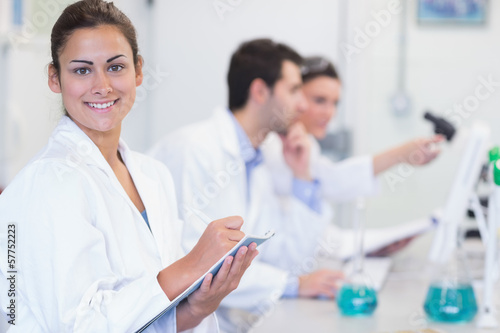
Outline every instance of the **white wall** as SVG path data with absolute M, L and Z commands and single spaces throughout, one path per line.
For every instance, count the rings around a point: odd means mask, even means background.
M 486 78 L 491 74 L 496 82 L 500 82 L 500 70 L 498 66 L 498 60 L 500 56 L 500 45 L 497 41 L 497 37 L 500 33 L 500 2 L 490 1 L 488 23 L 484 26 L 475 27 L 447 26 L 427 26 L 417 24 L 417 1 L 409 0 L 406 21 L 408 32 L 407 90 L 411 97 L 412 105 L 411 114 L 407 117 L 399 118 L 394 116 L 388 102 L 396 88 L 396 69 L 398 37 L 398 24 L 392 24 L 383 30 L 361 54 L 365 72 L 358 75 L 357 82 L 364 87 L 367 94 L 357 97 L 365 100 L 365 108 L 357 110 L 360 128 L 356 133 L 358 153 L 372 153 L 388 147 L 395 143 L 431 133 L 431 125 L 422 120 L 423 111 L 428 108 L 444 115 L 456 103 L 462 103 L 468 96 L 473 95 L 478 84 L 478 75 Z M 369 202 L 368 211 L 369 222 L 375 224 L 392 224 L 402 220 L 424 216 L 432 209 L 444 203 L 460 157 L 459 137 L 452 146 L 443 145 L 443 153 L 436 162 L 425 168 L 418 169 L 392 190 L 385 178 L 381 176 L 382 194 Z M 500 120 L 500 115 L 496 109 L 500 103 L 500 95 L 496 90 L 490 98 L 482 102 L 476 110 L 470 113 L 470 117 L 462 120 L 461 133 L 476 120 L 481 120 L 490 124 L 493 132 L 492 142 L 500 144 L 500 134 L 495 131 L 495 126 Z M 361 16 L 365 16 L 367 23 L 371 18 L 370 12 L 386 8 L 389 1 L 383 0 L 365 0 Z M 357 26 L 363 29 L 364 23 Z M 398 173 L 398 168 L 391 171 Z
M 181 125 L 206 118 L 211 114 L 215 106 L 227 105 L 226 75 L 231 55 L 241 42 L 255 38 L 268 37 L 287 43 L 306 54 L 321 54 L 337 59 L 338 21 L 337 1 L 328 1 L 318 0 L 306 1 L 297 0 L 291 1 L 265 0 L 242 1 L 232 10 L 219 17 L 213 6 L 214 1 L 200 0 L 191 1 L 158 1 L 154 19 L 157 25 L 156 37 L 157 43 L 154 56 L 146 61 L 153 67 L 158 67 L 169 74 L 157 89 L 150 91 L 155 109 L 146 111 L 154 113 L 152 127 L 152 138 L 154 142 L 165 134 Z M 229 3 L 225 0 L 218 2 Z
M 1 22 L 0 27 L 5 30 L 0 31 L 0 42 L 5 52 L 0 52 L 0 60 L 2 64 L 0 72 L 2 83 L 0 84 L 2 101 L 0 105 L 0 128 L 2 132 L 0 136 L 0 187 L 5 186 L 29 160 L 35 153 L 45 145 L 50 134 L 57 121 L 62 113 L 62 104 L 60 98 L 52 93 L 47 86 L 47 66 L 50 61 L 50 53 L 49 34 L 52 26 L 59 14 L 70 0 L 59 0 L 49 7 L 41 6 L 42 2 L 32 0 L 24 2 L 24 11 L 25 27 L 13 27 L 11 23 Z M 0 0 L 2 4 L 0 8 L 9 10 L 8 0 Z M 1 16 L 3 19 L 12 17 L 3 12 Z

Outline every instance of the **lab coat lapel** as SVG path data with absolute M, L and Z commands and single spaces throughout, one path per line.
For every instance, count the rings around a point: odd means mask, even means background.
M 67 164 L 76 164 L 83 163 L 87 165 L 97 166 L 98 167 L 107 173 L 112 172 L 111 168 L 102 155 L 99 149 L 89 137 L 67 116 L 63 116 L 56 130 L 52 135 L 51 140 L 62 142 L 70 151 L 66 157 Z
M 241 156 L 241 153 L 235 127 L 228 110 L 221 108 L 216 110 L 214 117 L 215 121 L 215 132 L 219 139 L 217 144 L 221 145 L 225 154 L 224 158 L 228 161 L 232 160 L 236 161 L 244 166 L 245 164 Z M 241 196 L 236 202 L 247 202 L 245 208 L 245 212 L 242 212 L 243 217 L 248 217 L 250 204 L 246 199 L 247 187 L 251 184 L 247 184 L 245 167 L 243 170 L 234 180 L 238 189 L 238 195 Z
M 223 148 L 225 152 L 229 154 L 233 159 L 241 159 L 241 154 L 238 140 L 235 127 L 232 120 L 228 110 L 221 108 L 216 109 L 214 116 L 215 125 L 219 139 L 219 143 Z
M 127 202 L 135 213 L 137 223 L 142 223 L 144 228 L 148 228 L 140 213 L 134 205 L 121 185 L 113 171 L 95 144 L 71 119 L 65 116 L 61 120 L 62 125 L 55 135 L 57 140 L 63 138 L 73 153 L 66 159 L 71 163 L 82 163 L 99 168 L 106 174 L 110 182 L 113 186 Z M 159 200 L 160 190 L 155 182 L 143 173 L 133 157 L 128 147 L 123 140 L 120 139 L 119 146 L 119 150 L 123 160 L 128 169 L 145 206 L 153 235 L 157 246 L 157 250 L 162 250 L 165 243 L 160 228 L 163 227 L 156 224 L 159 219 Z
M 258 188 L 261 186 L 258 179 L 268 179 L 263 175 L 257 175 L 265 171 L 262 164 L 253 169 L 249 184 L 247 184 L 246 171 L 243 172 L 236 178 L 238 189 L 240 189 L 237 194 L 243 196 L 237 202 L 246 202 L 245 211 L 243 217 L 252 224 L 250 221 L 257 221 L 260 213 L 265 204 L 266 197 L 260 196 L 256 196 L 255 193 L 263 193 L 263 191 Z M 242 158 L 236 130 L 231 116 L 226 109 L 217 109 L 215 114 L 216 124 L 216 132 L 220 138 L 220 145 L 222 145 L 228 159 L 236 160 L 244 165 L 245 164 Z M 247 187 L 250 187 L 250 195 L 247 201 Z
M 123 159 L 138 191 L 146 210 L 150 227 L 159 253 L 165 253 L 164 248 L 169 242 L 163 237 L 164 233 L 162 229 L 167 227 L 158 222 L 162 221 L 161 212 L 161 206 L 162 202 L 160 202 L 161 194 L 161 190 L 159 184 L 145 173 L 140 162 L 133 158 L 133 156 L 125 142 L 120 139 L 119 149 Z M 141 221 L 147 229 L 147 226 L 141 215 Z
M 247 217 L 249 221 L 257 221 L 259 212 L 261 211 L 263 206 L 262 203 L 263 196 L 256 196 L 255 193 L 263 193 L 258 189 L 259 185 L 258 180 L 262 178 L 257 174 L 260 173 L 262 168 L 262 164 L 253 169 L 252 174 L 250 178 L 250 184 L 248 185 L 250 188 L 250 196 L 249 200 Z

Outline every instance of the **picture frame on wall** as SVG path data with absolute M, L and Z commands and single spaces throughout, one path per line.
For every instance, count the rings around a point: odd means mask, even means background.
M 421 24 L 442 24 L 465 25 L 483 25 L 486 21 L 488 0 L 418 0 L 418 22 Z

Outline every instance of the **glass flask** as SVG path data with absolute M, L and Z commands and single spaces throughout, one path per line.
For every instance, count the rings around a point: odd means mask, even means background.
M 377 294 L 371 282 L 363 272 L 355 272 L 349 279 L 349 281 L 345 282 L 337 294 L 337 304 L 342 315 L 349 316 L 360 316 L 371 315 L 377 307 Z
M 455 250 L 446 264 L 439 265 L 434 268 L 434 276 L 431 282 L 424 304 L 424 309 L 429 318 L 439 322 L 454 323 L 469 322 L 474 318 L 478 310 L 475 294 L 472 285 L 472 280 L 468 272 L 465 253 L 460 245 Z
M 377 306 L 377 294 L 370 277 L 364 273 L 363 266 L 364 251 L 363 250 L 364 225 L 363 221 L 364 213 L 364 201 L 358 198 L 353 218 L 354 238 L 354 245 L 356 250 L 356 254 L 354 258 L 354 269 L 352 274 L 350 274 L 338 292 L 336 297 L 339 310 L 342 315 L 349 316 L 365 316 L 373 313 Z

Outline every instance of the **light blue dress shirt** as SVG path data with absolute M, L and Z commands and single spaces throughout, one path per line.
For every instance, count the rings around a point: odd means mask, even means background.
M 246 170 L 247 184 L 250 184 L 250 181 L 252 170 L 263 162 L 263 155 L 260 148 L 254 148 L 248 136 L 236 119 L 230 110 L 228 111 L 231 115 L 234 124 L 242 158 L 244 159 Z M 320 184 L 318 180 L 308 181 L 301 180 L 294 178 L 292 187 L 293 195 L 305 204 L 311 209 L 321 214 L 320 188 Z M 249 186 L 247 186 L 247 195 L 249 198 Z
M 151 228 L 150 227 L 148 218 L 146 210 L 144 210 L 141 214 L 145 221 L 147 225 L 151 232 Z
M 231 115 L 234 124 L 242 158 L 245 163 L 247 184 L 249 185 L 252 171 L 255 168 L 263 162 L 263 156 L 260 148 L 254 148 L 248 136 L 236 119 L 231 111 L 227 110 Z M 320 184 L 316 179 L 310 182 L 294 178 L 292 187 L 293 195 L 313 210 L 321 214 L 320 192 L 319 194 Z M 298 277 L 294 276 L 289 276 L 285 289 L 282 297 L 289 297 L 293 298 L 298 297 L 299 283 Z M 250 186 L 247 186 L 247 198 L 250 198 Z

